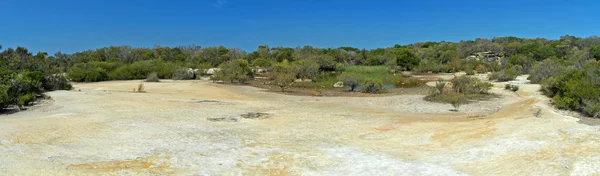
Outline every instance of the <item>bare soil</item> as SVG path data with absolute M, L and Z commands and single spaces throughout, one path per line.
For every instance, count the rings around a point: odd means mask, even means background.
M 281 175 L 600 175 L 600 127 L 578 123 L 578 119 L 565 112 L 554 109 L 547 98 L 538 93 L 539 85 L 522 83 L 518 92 L 504 91 L 502 83 L 496 83 L 491 92 L 502 96 L 491 100 L 461 106 L 459 112 L 451 112 L 452 106 L 445 104 L 426 102 L 420 93 L 367 97 L 329 97 L 295 96 L 270 92 L 260 88 L 217 84 L 206 81 L 176 81 L 164 80 L 158 83 L 145 83 L 146 93 L 132 93 L 141 81 L 118 81 L 76 84 L 74 91 L 57 91 L 48 93 L 53 99 L 26 111 L 0 116 L 0 175 Z M 248 113 L 261 118 L 244 118 Z

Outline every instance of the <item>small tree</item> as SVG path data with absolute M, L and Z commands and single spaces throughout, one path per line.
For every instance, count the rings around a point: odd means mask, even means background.
M 220 75 L 216 77 L 220 80 L 229 81 L 232 83 L 236 81 L 240 83 L 244 83 L 250 79 L 252 77 L 253 73 L 247 61 L 242 59 L 235 59 L 222 64 L 220 67 L 220 71 L 215 74 L 219 74 Z
M 464 96 L 464 95 L 457 93 L 452 93 L 445 95 L 446 97 L 444 101 L 447 103 L 451 104 L 454 108 L 454 111 L 458 111 L 459 107 L 463 104 L 466 103 L 466 99 Z
M 295 78 L 296 77 L 292 74 L 286 73 L 276 73 L 274 81 L 277 86 L 280 87 L 281 91 L 283 92 L 294 82 Z
M 301 79 L 309 79 L 314 80 L 319 72 L 319 65 L 316 61 L 312 60 L 303 60 L 299 61 L 296 61 L 292 63 L 293 67 L 293 69 L 296 73 L 297 77 Z
M 362 92 L 367 93 L 372 93 L 376 94 L 383 93 L 384 89 L 383 85 L 381 80 L 377 79 L 365 79 L 362 86 Z
M 344 73 L 340 76 L 340 80 L 346 85 L 350 87 L 350 91 L 354 91 L 356 87 L 360 84 L 361 80 L 361 79 L 358 75 L 350 73 Z

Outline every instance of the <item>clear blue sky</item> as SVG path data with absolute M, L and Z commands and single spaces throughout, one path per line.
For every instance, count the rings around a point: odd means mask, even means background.
M 413 0 L 409 1 L 345 0 L 197 0 L 55 0 L 11 0 L 0 3 L 0 44 L 6 47 L 26 46 L 32 51 L 46 51 L 50 53 L 61 51 L 68 53 L 113 45 L 130 45 L 138 47 L 150 47 L 154 45 L 175 46 L 194 44 L 204 46 L 222 45 L 251 51 L 262 44 L 291 47 L 309 45 L 320 47 L 354 46 L 360 48 L 373 48 L 412 43 L 419 41 L 458 41 L 462 39 L 489 38 L 496 36 L 540 37 L 555 39 L 566 34 L 584 37 L 598 34 L 600 30 L 599 1 L 538 0 L 502 0 L 492 1 L 470 0 Z

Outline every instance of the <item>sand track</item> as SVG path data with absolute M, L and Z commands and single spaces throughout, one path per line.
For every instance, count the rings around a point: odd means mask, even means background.
M 0 117 L 0 174 L 5 175 L 188 175 L 196 174 L 207 175 L 569 175 L 600 175 L 600 132 L 598 127 L 578 123 L 576 118 L 570 117 L 548 105 L 548 99 L 536 93 L 539 85 L 521 84 L 521 92 L 515 93 L 502 90 L 503 85 L 497 84 L 492 91 L 501 94 L 503 98 L 462 106 L 459 113 L 449 111 L 449 105 L 424 102 L 421 95 L 407 95 L 384 97 L 313 97 L 289 96 L 266 92 L 253 87 L 220 85 L 202 81 L 167 81 L 159 83 L 145 83 L 148 93 L 131 93 L 140 81 L 118 81 L 75 85 L 75 90 L 50 92 L 53 100 L 30 110 Z M 244 119 L 239 116 L 249 112 L 260 112 L 272 114 L 269 119 Z M 206 118 L 236 119 L 237 121 L 212 122 Z

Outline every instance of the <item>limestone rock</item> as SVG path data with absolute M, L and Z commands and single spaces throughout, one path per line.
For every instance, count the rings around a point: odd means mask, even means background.
M 334 84 L 333 87 L 337 88 L 341 88 L 344 87 L 344 83 L 342 82 L 338 82 Z

